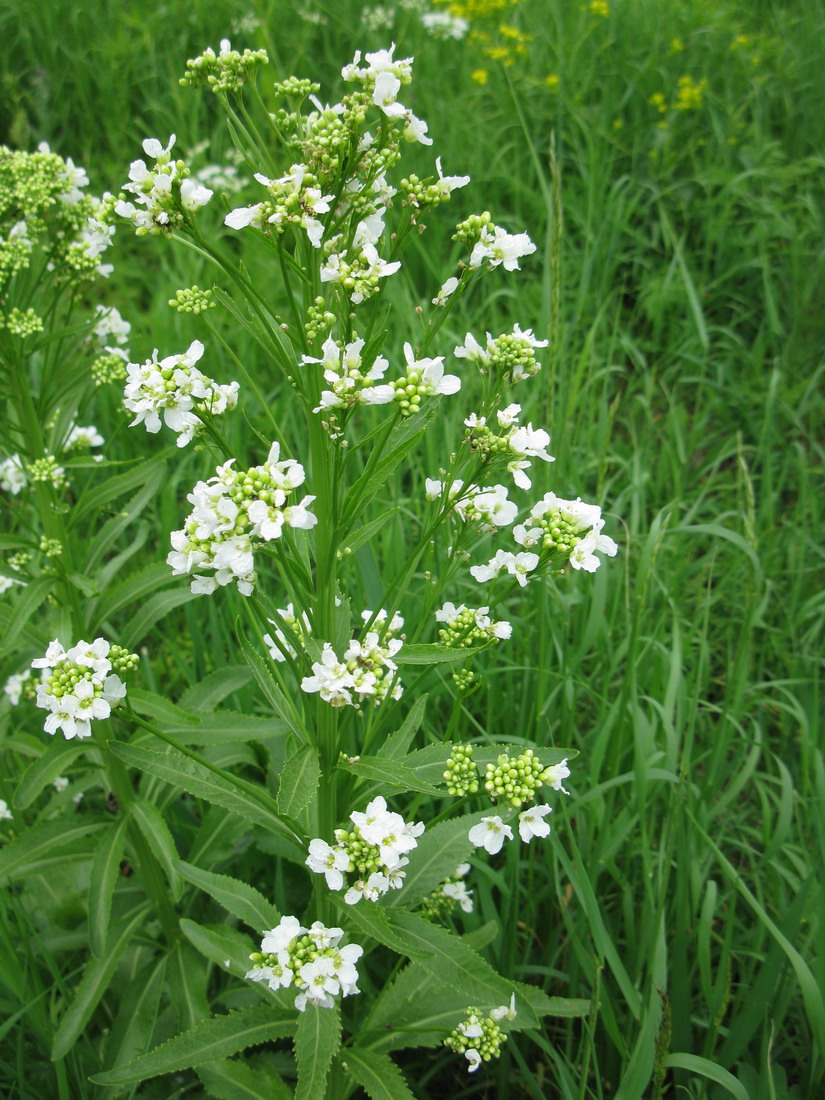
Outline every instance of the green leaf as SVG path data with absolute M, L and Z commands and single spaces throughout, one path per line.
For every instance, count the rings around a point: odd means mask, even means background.
M 140 971 L 127 988 L 118 1005 L 118 1010 L 106 1048 L 106 1058 L 114 1066 L 122 1065 L 143 1054 L 149 1046 L 158 1016 L 165 983 L 167 956 L 162 955 Z
M 465 660 L 472 654 L 478 653 L 482 647 L 477 647 L 472 650 L 464 648 L 453 648 L 445 647 L 435 643 L 425 644 L 405 644 L 393 658 L 398 665 L 413 665 L 417 666 L 456 662 Z
M 320 777 L 320 764 L 316 750 L 312 746 L 302 745 L 294 754 L 287 759 L 281 773 L 278 795 L 278 808 L 284 815 L 296 820 L 301 812 L 312 800 L 317 790 Z
M 171 749 L 164 752 L 147 749 L 141 746 L 110 742 L 110 750 L 128 765 L 133 766 L 195 796 L 233 811 L 255 824 L 279 834 L 293 854 L 292 858 L 303 864 L 305 857 L 305 851 L 296 841 L 293 833 L 277 816 L 239 787 L 183 754 Z
M 346 539 L 346 547 L 350 552 L 354 553 L 373 538 L 373 536 L 385 528 L 393 516 L 400 511 L 399 507 L 393 507 L 385 511 L 374 520 L 359 528 Z
M 248 936 L 226 925 L 202 925 L 185 917 L 179 921 L 182 932 L 193 946 L 206 958 L 223 970 L 228 970 L 239 976 L 244 976 L 250 967 L 249 958 L 251 942 Z
M 242 633 L 237 630 L 238 640 L 245 658 L 265 696 L 275 712 L 302 744 L 307 742 L 307 735 L 298 720 L 295 710 L 274 679 L 261 655 Z
M 326 1083 L 331 1062 L 341 1046 L 341 1021 L 338 1007 L 331 1009 L 309 1004 L 299 1018 L 295 1036 L 294 1048 L 298 1071 L 298 1081 L 294 1100 L 324 1100 L 326 1093 Z
M 208 675 L 203 681 L 188 688 L 180 698 L 179 704 L 183 709 L 204 712 L 210 712 L 229 695 L 248 684 L 253 677 L 252 669 L 242 665 L 224 667 Z
M 189 590 L 176 587 L 157 593 L 142 605 L 123 632 L 121 645 L 133 651 L 156 624 L 173 610 L 198 598 L 198 595 Z
M 214 898 L 222 907 L 258 932 L 267 931 L 276 926 L 281 918 L 278 910 L 271 904 L 253 887 L 229 876 L 203 870 L 183 861 L 178 861 L 176 867 L 182 877 Z
M 147 902 L 133 910 L 125 917 L 111 926 L 109 935 L 102 957 L 91 959 L 78 986 L 73 999 L 57 1028 L 52 1045 L 51 1057 L 53 1062 L 66 1056 L 77 1040 L 109 985 L 120 957 L 152 908 L 152 904 Z
M 675 1069 L 682 1069 L 702 1076 L 722 1086 L 738 1100 L 749 1100 L 748 1092 L 742 1083 L 727 1070 L 706 1058 L 696 1055 L 685 1053 L 674 1053 L 667 1056 L 664 1063 L 665 1067 Z
M 11 614 L 3 633 L 3 647 L 0 655 L 10 653 L 18 636 L 49 594 L 56 583 L 56 578 L 47 575 L 29 583 L 23 588 L 16 586 L 15 598 L 13 602 Z
M 351 1047 L 343 1051 L 339 1060 L 342 1066 L 356 1083 L 361 1086 L 372 1100 L 412 1100 L 413 1096 L 401 1071 L 387 1054 L 379 1053 L 357 1047 Z
M 97 615 L 100 621 L 104 621 L 124 607 L 138 600 L 143 600 L 157 590 L 177 580 L 172 573 L 168 565 L 164 562 L 151 564 L 135 571 L 108 591 L 102 599 Z
M 138 796 L 133 802 L 130 808 L 131 813 L 154 855 L 163 869 L 169 885 L 169 891 L 173 901 L 179 901 L 183 891 L 183 885 L 177 870 L 178 852 L 174 839 L 159 809 L 152 803 Z
M 382 749 L 382 757 L 392 759 L 400 759 L 404 757 L 422 722 L 428 697 L 426 693 L 417 697 L 401 726 L 397 731 L 389 736 Z
M 128 696 L 130 704 L 137 713 L 153 720 L 165 729 L 173 727 L 177 729 L 188 726 L 197 726 L 200 716 L 190 713 L 163 697 L 143 689 L 130 687 Z
M 386 905 L 392 907 L 399 905 L 410 909 L 427 896 L 445 879 L 454 875 L 457 867 L 466 860 L 473 848 L 468 835 L 470 828 L 479 823 L 487 811 L 481 812 L 442 822 L 425 830 L 418 842 L 418 847 L 407 855 L 410 861 L 402 889 L 391 893 L 385 900 Z
M 23 810 L 32 804 L 46 786 L 63 773 L 69 764 L 86 749 L 87 745 L 78 740 L 66 741 L 62 737 L 50 743 L 41 756 L 30 765 L 23 774 L 14 793 L 13 802 L 16 809 Z
M 191 1029 L 210 1016 L 209 1006 L 206 994 L 207 982 L 207 969 L 202 964 L 196 953 L 188 943 L 178 942 L 169 957 L 169 980 L 170 998 L 178 1013 L 178 1029 L 182 1031 Z
M 351 762 L 342 762 L 337 765 L 342 770 L 350 772 L 359 778 L 380 783 L 384 786 L 404 791 L 414 791 L 444 797 L 445 791 L 426 781 L 418 778 L 415 772 L 400 762 L 380 756 L 361 756 Z
M 240 1060 L 225 1060 L 223 1061 L 204 1064 L 198 1068 L 197 1073 L 210 1096 L 220 1100 L 268 1100 L 292 1100 L 293 1093 L 271 1067 L 255 1068 Z
M 270 1005 L 264 1005 L 214 1017 L 165 1043 L 127 1065 L 96 1074 L 91 1079 L 95 1084 L 112 1085 L 127 1084 L 226 1058 L 240 1051 L 267 1041 L 285 1037 L 293 1033 L 295 1026 L 294 1013 L 288 1014 Z
M 396 952 L 412 959 L 432 958 L 432 951 L 415 947 L 404 937 L 399 935 L 390 925 L 385 911 L 381 906 L 367 902 L 353 906 L 348 905 L 341 895 L 332 893 L 332 899 L 346 915 L 348 925 L 354 926 L 361 933 L 372 938 Z
M 99 564 L 126 528 L 135 520 L 140 518 L 150 501 L 155 497 L 163 482 L 165 473 L 165 463 L 151 467 L 147 464 L 146 482 L 140 490 L 120 512 L 110 518 L 100 529 L 90 544 L 83 572 L 87 575 L 92 575 Z M 89 507 L 98 508 L 97 498 L 92 497 Z M 78 516 L 73 510 L 70 514 L 76 525 Z
M 0 850 L 0 886 L 30 872 L 35 864 L 44 857 L 60 859 L 55 854 L 55 850 L 69 845 L 73 840 L 110 827 L 110 819 L 77 814 L 69 817 L 65 816 L 36 825 Z
M 342 525 L 346 531 L 354 524 L 363 513 L 364 508 L 424 435 L 433 420 L 435 410 L 429 409 L 422 414 L 416 415 L 404 420 L 393 429 L 385 448 L 387 454 L 372 467 L 368 467 L 352 486 L 344 502 L 342 520 Z
M 120 473 L 90 487 L 73 507 L 70 514 L 72 526 L 76 527 L 88 515 L 95 514 L 99 515 L 104 507 L 116 499 L 138 488 L 150 479 L 154 480 L 165 469 L 165 461 L 156 455 L 124 473 Z
M 123 857 L 128 819 L 127 815 L 122 815 L 118 821 L 114 821 L 106 832 L 99 840 L 91 870 L 88 898 L 88 913 L 91 951 L 99 959 L 106 949 L 113 894 L 119 875 L 120 863 Z

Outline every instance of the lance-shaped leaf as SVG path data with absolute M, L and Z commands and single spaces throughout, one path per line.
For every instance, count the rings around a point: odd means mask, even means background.
M 364 901 L 352 906 L 348 905 L 340 894 L 332 894 L 332 898 L 346 916 L 346 924 L 356 927 L 359 931 L 400 954 L 413 959 L 432 958 L 432 952 L 414 945 L 405 937 L 401 935 L 390 925 L 384 909 L 374 903 Z
M 36 825 L 0 850 L 0 886 L 27 873 L 44 858 L 54 857 L 55 850 L 70 845 L 74 840 L 110 827 L 110 820 L 96 817 L 77 815 L 68 818 L 62 817 Z
M 284 815 L 296 820 L 302 811 L 312 800 L 317 790 L 320 777 L 320 765 L 317 752 L 310 745 L 303 745 L 287 759 L 282 770 L 278 795 L 278 808 Z
M 10 652 L 18 636 L 49 594 L 55 582 L 53 577 L 49 576 L 40 578 L 28 584 L 17 594 L 10 617 L 3 631 L 3 645 L 0 657 Z
M 452 663 L 466 660 L 471 653 L 478 653 L 480 649 L 486 647 L 477 647 L 471 651 L 465 648 L 450 648 L 434 643 L 405 644 L 393 659 L 400 665 L 431 665 L 445 663 Z
M 271 1005 L 254 1007 L 212 1018 L 163 1044 L 127 1065 L 94 1075 L 91 1079 L 95 1084 L 110 1085 L 127 1084 L 226 1058 L 240 1051 L 267 1041 L 282 1038 L 293 1034 L 296 1024 L 294 1012 L 287 1013 Z
M 204 1064 L 198 1068 L 197 1072 L 210 1097 L 214 1097 L 218 1100 L 261 1100 L 262 1096 L 269 1100 L 293 1100 L 293 1093 L 271 1067 L 253 1068 L 240 1059 L 236 1059 Z
M 408 768 L 401 762 L 381 756 L 360 756 L 350 761 L 344 761 L 337 766 L 341 769 L 350 772 L 361 779 L 379 783 L 383 786 L 405 791 L 414 791 L 443 797 L 446 791 L 425 780 L 420 778 L 412 768 Z
M 14 793 L 13 799 L 15 808 L 19 810 L 26 809 L 49 783 L 62 774 L 66 767 L 88 747 L 81 740 L 66 741 L 62 738 L 50 744 L 39 758 L 32 763 L 23 774 Z
M 261 894 L 252 886 L 229 876 L 207 871 L 183 861 L 178 861 L 175 866 L 182 877 L 214 898 L 222 907 L 258 932 L 264 932 L 276 926 L 281 918 L 278 910 Z
M 388 1055 L 357 1047 L 351 1047 L 342 1052 L 339 1061 L 342 1067 L 357 1084 L 361 1086 L 372 1100 L 412 1100 L 412 1094 L 401 1071 Z
M 265 696 L 275 712 L 302 744 L 307 741 L 307 735 L 300 723 L 295 709 L 277 684 L 260 653 L 238 629 L 238 640 L 245 658 Z
M 203 680 L 187 689 L 180 699 L 180 705 L 183 709 L 204 712 L 211 712 L 229 695 L 248 684 L 254 678 L 251 669 L 243 664 L 219 669 L 209 675 Z
M 324 1100 L 326 1093 L 326 1083 L 331 1062 L 341 1045 L 341 1021 L 338 1006 L 331 1009 L 308 1004 L 298 1020 L 294 1046 L 298 1072 L 298 1082 L 294 1100 Z
M 180 918 L 180 929 L 189 941 L 202 955 L 221 968 L 242 976 L 250 969 L 250 948 L 255 946 L 252 940 L 241 932 L 226 925 L 203 925 L 186 918 Z
M 105 948 L 100 958 L 91 958 L 68 1009 L 60 1021 L 54 1037 L 51 1055 L 52 1060 L 63 1058 L 71 1049 L 109 986 L 120 957 L 143 922 L 151 908 L 151 903 L 145 903 L 111 926 Z
M 169 884 L 170 894 L 174 901 L 179 901 L 184 889 L 176 867 L 178 854 L 174 839 L 161 813 L 154 804 L 143 798 L 136 798 L 131 805 L 130 811 L 139 828 L 164 871 Z
M 96 850 L 91 872 L 88 897 L 88 912 L 91 952 L 100 959 L 105 951 L 114 890 L 118 880 L 120 865 L 124 850 L 128 817 L 124 815 L 117 821 L 112 823 L 109 829 L 101 836 Z

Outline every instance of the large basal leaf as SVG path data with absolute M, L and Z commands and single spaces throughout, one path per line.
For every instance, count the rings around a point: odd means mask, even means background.
M 169 989 L 171 1001 L 178 1013 L 178 1030 L 182 1031 L 192 1029 L 210 1016 L 209 1005 L 206 994 L 207 984 L 207 968 L 203 966 L 196 952 L 190 944 L 179 941 L 169 956 Z
M 388 1055 L 357 1047 L 351 1047 L 343 1051 L 339 1059 L 341 1066 L 357 1084 L 361 1086 L 372 1100 L 412 1100 L 412 1094 L 401 1071 Z
M 326 1093 L 326 1083 L 331 1062 L 341 1045 L 341 1021 L 338 1006 L 331 1009 L 309 1004 L 300 1016 L 295 1034 L 294 1048 L 298 1071 L 298 1081 L 294 1100 L 324 1100 Z
M 217 966 L 238 976 L 244 976 L 250 968 L 249 956 L 253 947 L 257 948 L 259 944 L 239 931 L 226 925 L 203 925 L 186 918 L 181 918 L 179 923 L 181 931 L 195 949 Z
M 51 1055 L 52 1060 L 58 1060 L 66 1056 L 76 1042 L 110 983 L 121 955 L 152 909 L 151 903 L 144 903 L 112 926 L 101 958 L 92 958 L 88 964 L 70 1005 L 61 1019 L 54 1036 Z
M 22 775 L 14 793 L 13 800 L 16 809 L 22 810 L 31 805 L 45 787 L 62 774 L 69 764 L 88 747 L 82 740 L 66 741 L 60 738 L 47 746 L 43 754 L 30 765 Z
M 255 1068 L 238 1059 L 203 1064 L 198 1068 L 197 1072 L 210 1097 L 223 1100 L 293 1100 L 293 1093 L 271 1067 Z
M 167 956 L 163 955 L 141 970 L 129 985 L 119 1002 L 118 1011 L 106 1044 L 106 1060 L 113 1066 L 122 1065 L 145 1053 L 150 1045 L 164 992 L 167 961 Z
M 189 1031 L 172 1039 L 125 1066 L 96 1074 L 91 1079 L 95 1084 L 116 1085 L 142 1081 L 160 1075 L 198 1066 L 204 1063 L 220 1060 L 253 1046 L 293 1034 L 296 1024 L 294 1012 L 289 1014 L 267 1004 L 211 1018 Z
M 258 932 L 264 932 L 276 926 L 281 918 L 278 910 L 271 904 L 254 887 L 229 876 L 207 871 L 182 861 L 178 861 L 176 867 L 182 877 L 214 898 L 222 907 Z

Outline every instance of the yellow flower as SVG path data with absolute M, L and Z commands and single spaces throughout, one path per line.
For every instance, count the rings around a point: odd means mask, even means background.
M 471 74 L 471 79 L 476 83 L 480 85 L 486 85 L 489 75 L 487 68 L 480 68 L 475 70 Z
M 605 18 L 609 16 L 609 5 L 608 0 L 591 0 L 587 9 L 591 15 Z
M 684 75 L 677 81 L 677 96 L 674 106 L 677 110 L 693 110 L 701 107 L 708 82 L 706 78 L 702 78 L 698 83 L 689 75 Z
M 548 74 L 545 80 L 546 86 L 554 93 L 558 92 L 560 80 L 558 74 Z

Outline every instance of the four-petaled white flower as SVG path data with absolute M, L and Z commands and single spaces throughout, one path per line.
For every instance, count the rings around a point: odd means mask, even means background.
M 534 837 L 545 838 L 551 832 L 550 825 L 544 819 L 551 811 L 551 807 L 546 804 L 532 806 L 518 815 L 520 836 L 523 841 L 528 842 Z
M 500 816 L 494 815 L 482 818 L 481 822 L 471 828 L 468 835 L 471 843 L 477 847 L 483 847 L 491 855 L 498 853 L 503 846 L 505 839 L 513 839 L 512 828 L 504 822 Z

